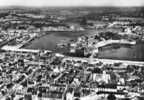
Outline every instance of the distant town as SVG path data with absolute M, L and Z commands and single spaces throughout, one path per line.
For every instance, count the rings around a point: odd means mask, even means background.
M 144 52 L 144 7 L 133 7 L 129 8 L 125 7 L 69 7 L 43 8 L 21 7 L 8 7 L 6 8 L 0 8 L 0 100 L 144 100 Z

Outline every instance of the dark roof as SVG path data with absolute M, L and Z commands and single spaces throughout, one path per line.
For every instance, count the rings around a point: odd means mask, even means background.
M 99 94 L 114 94 L 117 95 L 115 94 L 120 95 L 125 95 L 127 93 L 121 92 L 112 92 L 104 91 L 100 91 L 96 93 Z
M 98 88 L 109 88 L 116 89 L 117 88 L 117 84 L 105 84 L 103 85 L 98 85 Z

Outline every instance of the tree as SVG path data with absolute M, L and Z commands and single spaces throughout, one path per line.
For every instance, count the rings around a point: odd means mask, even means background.
M 92 71 L 92 73 L 102 73 L 102 70 L 99 68 L 94 68 Z
M 87 25 L 87 20 L 84 16 L 84 19 L 83 17 L 80 23 L 82 25 Z
M 7 97 L 6 100 L 11 100 L 11 98 L 9 97 Z
M 13 92 L 11 95 L 11 100 L 14 100 L 15 96 L 15 94 Z
M 109 94 L 107 98 L 107 100 L 116 100 L 116 98 L 114 94 Z
M 124 98 L 126 99 L 122 99 L 125 100 L 132 100 L 128 98 Z
M 81 100 L 79 98 L 75 98 L 74 100 Z

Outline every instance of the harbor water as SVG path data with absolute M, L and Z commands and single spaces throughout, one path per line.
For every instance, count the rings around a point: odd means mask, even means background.
M 113 59 L 127 60 L 144 61 L 144 43 L 136 43 L 138 44 L 131 46 L 123 45 L 113 46 L 115 45 L 110 45 L 106 46 L 99 50 L 98 58 Z M 31 49 L 50 50 L 57 52 L 63 53 L 68 52 L 68 49 L 67 48 L 61 49 L 57 49 L 57 43 L 58 43 L 63 40 L 65 41 L 78 38 L 78 37 L 86 34 L 88 32 L 53 32 L 33 41 L 28 45 L 25 48 Z

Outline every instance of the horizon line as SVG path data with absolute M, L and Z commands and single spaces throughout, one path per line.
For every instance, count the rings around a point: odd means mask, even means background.
M 103 6 L 105 5 L 98 5 L 100 6 L 96 5 L 70 5 L 72 6 L 66 5 L 62 5 L 56 6 L 52 5 L 46 6 L 47 5 L 43 6 L 37 6 L 23 5 L 5 5 L 1 6 L 0 4 L 0 8 L 13 7 L 22 7 L 35 8 L 47 8 L 56 7 L 54 8 L 59 7 L 67 8 L 74 7 L 112 7 L 117 8 L 121 7 L 126 8 L 141 7 L 144 7 L 144 5 L 136 6 L 138 5 L 133 6 L 135 5 L 131 6 L 119 6 L 109 5 Z

